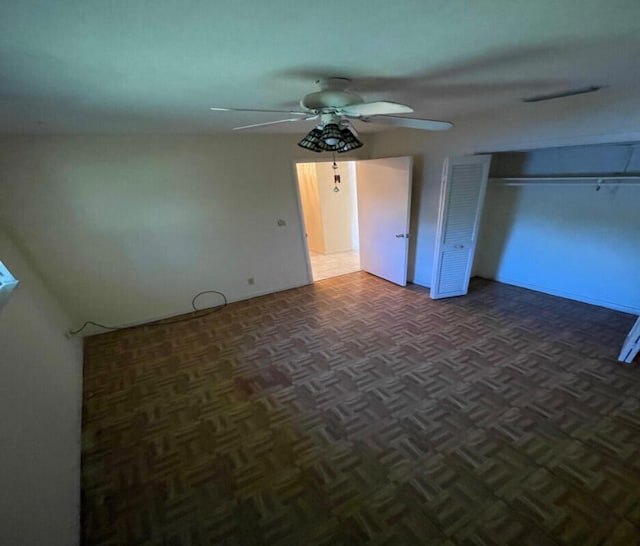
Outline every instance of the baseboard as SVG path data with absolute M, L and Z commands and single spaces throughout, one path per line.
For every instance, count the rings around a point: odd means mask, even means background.
M 158 321 L 181 317 L 194 311 L 190 309 L 174 313 L 152 317 L 128 323 L 113 325 L 113 329 L 103 329 L 90 324 L 86 326 L 82 332 L 77 334 L 78 336 L 85 337 L 98 334 L 106 333 L 114 330 L 141 326 Z M 264 290 L 260 290 L 241 295 L 237 297 L 227 299 L 227 303 L 232 303 L 246 300 L 262 296 L 308 285 L 310 283 L 297 284 Z M 204 307 L 198 310 L 200 311 L 216 307 L 216 306 Z
M 313 283 L 304 283 L 300 284 L 296 284 L 289 286 L 280 287 L 264 290 L 248 293 L 227 302 L 232 304 L 233 302 L 242 301 L 262 296 L 284 291 L 309 285 Z
M 532 290 L 585 303 L 634 315 L 640 315 L 640 307 L 629 306 L 621 304 L 570 292 L 517 281 L 516 280 L 498 276 L 492 280 L 498 282 Z

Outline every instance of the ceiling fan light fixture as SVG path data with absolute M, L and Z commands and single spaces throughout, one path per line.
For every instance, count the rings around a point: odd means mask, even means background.
M 343 128 L 341 131 L 342 137 L 345 143 L 341 148 L 337 150 L 339 154 L 342 153 L 357 149 L 363 146 L 363 143 L 357 139 L 357 137 L 347 128 Z
M 311 151 L 319 153 L 325 151 L 343 153 L 362 147 L 363 143 L 357 138 L 349 128 L 345 127 L 341 128 L 335 124 L 327 124 L 337 126 L 337 134 L 334 128 L 331 128 L 328 133 L 331 142 L 336 142 L 332 144 L 327 143 L 325 136 L 326 125 L 316 127 L 309 132 L 297 145 Z
M 314 127 L 298 144 L 298 146 L 319 153 L 325 150 L 320 146 L 321 144 L 322 130 L 318 127 Z
M 323 127 L 322 133 L 321 140 L 323 144 L 331 150 L 336 150 L 340 148 L 344 145 L 343 136 L 339 127 L 337 123 L 328 123 Z

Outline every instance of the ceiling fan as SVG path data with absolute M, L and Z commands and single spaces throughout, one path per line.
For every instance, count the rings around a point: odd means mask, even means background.
M 239 130 L 290 122 L 319 120 L 319 124 L 298 143 L 301 147 L 317 152 L 330 151 L 345 152 L 362 146 L 351 120 L 356 120 L 361 122 L 436 131 L 447 130 L 453 126 L 451 122 L 423 119 L 402 117 L 395 115 L 414 112 L 411 107 L 390 101 L 365 102 L 361 96 L 349 90 L 350 79 L 339 77 L 316 80 L 320 90 L 304 96 L 300 102 L 301 110 L 285 110 L 212 107 L 213 111 L 277 113 L 287 114 L 294 117 L 268 122 L 235 127 L 234 130 Z

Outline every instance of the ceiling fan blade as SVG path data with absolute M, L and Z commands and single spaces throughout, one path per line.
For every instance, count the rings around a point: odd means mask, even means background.
M 356 138 L 360 135 L 359 134 L 356 128 L 352 122 L 351 124 L 351 121 L 347 119 L 342 119 L 339 124 L 341 128 L 347 128 Z
M 447 130 L 453 127 L 453 123 L 446 121 L 430 120 L 426 119 L 410 118 L 391 116 L 385 116 L 381 115 L 362 118 L 360 121 L 378 124 L 410 128 L 433 131 L 442 131 Z
M 212 107 L 209 109 L 213 111 L 232 112 L 245 112 L 268 113 L 283 113 L 297 115 L 307 116 L 313 113 L 309 111 L 302 112 L 298 111 L 281 110 L 265 109 L 252 109 L 240 108 L 218 107 Z
M 340 109 L 344 112 L 344 114 L 352 116 L 368 116 L 394 114 L 409 113 L 414 112 L 411 107 L 398 103 L 386 101 L 378 101 L 376 102 L 368 102 L 350 105 Z
M 234 126 L 233 130 L 241 130 L 251 128 L 271 125 L 289 122 L 306 121 L 306 119 L 300 118 L 291 118 L 287 119 L 261 123 L 235 127 Z M 315 119 L 312 117 L 308 119 Z

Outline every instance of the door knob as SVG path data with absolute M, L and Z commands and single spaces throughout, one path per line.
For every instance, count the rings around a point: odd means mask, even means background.
M 398 238 L 404 238 L 405 236 L 406 235 L 402 233 L 400 234 L 396 234 L 395 237 Z

